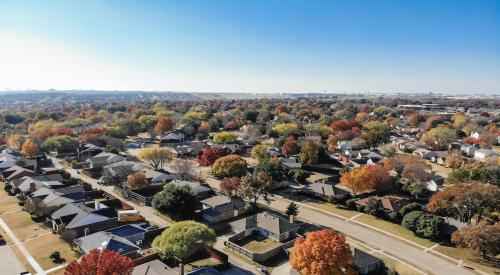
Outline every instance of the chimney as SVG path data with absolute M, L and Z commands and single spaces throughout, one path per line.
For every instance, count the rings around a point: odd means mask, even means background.
M 31 181 L 33 182 L 30 182 L 30 192 L 32 193 L 36 191 L 36 186 L 35 182 Z
M 295 219 L 295 216 L 294 215 L 290 215 L 289 218 L 289 223 L 293 224 Z
M 97 200 L 95 200 L 95 210 L 99 210 L 101 207 L 100 206 L 100 202 Z

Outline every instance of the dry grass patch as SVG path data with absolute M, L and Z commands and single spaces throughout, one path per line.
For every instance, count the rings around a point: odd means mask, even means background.
M 237 241 L 237 244 L 242 247 L 250 251 L 259 253 L 261 252 L 265 252 L 270 250 L 281 245 L 282 244 L 270 238 L 259 236 L 261 235 L 252 235 Z
M 42 268 L 46 270 L 65 263 L 73 261 L 77 258 L 75 252 L 71 249 L 70 244 L 60 239 L 58 235 L 52 234 L 48 234 L 48 235 L 25 242 L 24 245 L 29 252 L 42 267 Z M 59 251 L 62 259 L 65 259 L 65 262 L 61 263 L 53 263 L 49 256 L 54 251 Z
M 383 261 L 386 267 L 391 270 L 398 272 L 398 274 L 411 275 L 419 275 L 423 274 L 419 272 L 413 268 L 404 263 L 395 260 L 381 253 L 377 252 L 372 252 L 374 253 L 369 253 Z
M 12 245 L 11 247 L 12 251 L 16 256 L 19 260 L 21 264 L 25 267 L 26 271 L 30 272 L 32 274 L 36 274 L 35 270 L 33 268 L 26 258 L 25 257 L 17 247 L 18 246 Z
M 406 229 L 400 225 L 389 222 L 375 217 L 370 215 L 363 215 L 353 219 L 364 224 L 369 225 L 398 236 L 421 245 L 425 247 L 430 247 L 437 243 L 435 243 L 427 239 L 424 239 L 417 236 L 411 231 Z
M 305 204 L 310 206 L 316 208 L 327 211 L 340 216 L 347 218 L 351 218 L 354 216 L 359 214 L 360 213 L 352 210 L 342 208 L 336 205 L 331 203 L 321 202 L 305 202 Z
M 28 239 L 34 238 L 40 235 L 45 234 L 52 231 L 48 227 L 42 224 L 35 223 L 31 218 L 30 214 L 26 212 L 22 211 L 22 212 L 10 213 L 1 217 L 9 227 L 14 233 L 18 239 L 22 242 Z
M 500 264 L 496 264 L 490 261 L 485 260 L 477 253 L 469 249 L 463 248 L 459 248 L 447 246 L 441 246 L 441 245 L 433 249 L 434 250 L 441 253 L 453 258 L 457 260 L 463 260 L 466 267 L 467 266 L 471 266 L 489 274 L 500 274 Z

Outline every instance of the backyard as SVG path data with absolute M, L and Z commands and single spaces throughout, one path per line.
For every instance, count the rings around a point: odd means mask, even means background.
M 270 238 L 265 237 L 257 234 L 253 234 L 249 236 L 237 241 L 236 244 L 252 252 L 256 252 L 259 253 L 268 251 L 272 249 L 281 245 L 282 244 Z

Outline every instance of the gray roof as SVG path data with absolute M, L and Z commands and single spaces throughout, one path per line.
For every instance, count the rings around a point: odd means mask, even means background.
M 140 247 L 123 237 L 117 236 L 105 231 L 100 231 L 74 240 L 75 243 L 78 244 L 81 250 L 88 254 L 91 250 L 96 249 L 105 249 L 117 252 L 121 255 L 125 255 L 135 251 L 140 250 Z
M 207 199 L 201 201 L 201 203 L 219 212 L 229 211 L 230 210 L 236 210 L 245 208 L 246 205 L 244 201 L 239 198 L 235 197 L 231 197 L 219 195 L 218 196 L 214 196 Z
M 133 269 L 132 275 L 178 275 L 179 273 L 178 269 L 176 268 L 171 268 L 164 264 L 164 263 L 157 259 L 154 260 L 140 265 L 135 266 L 134 271 Z
M 299 225 L 289 223 L 286 219 L 281 218 L 268 212 L 262 212 L 257 214 L 231 223 L 233 227 L 241 231 L 248 229 L 255 228 L 259 228 L 271 232 L 276 235 L 279 235 L 293 230 L 299 228 Z
M 323 182 L 319 182 L 315 183 L 312 183 L 303 188 L 311 192 L 322 195 L 327 196 L 344 195 L 348 193 L 348 192 L 339 188 L 332 184 L 322 183 Z
M 188 186 L 191 188 L 191 192 L 196 195 L 198 195 L 209 192 L 212 190 L 208 187 L 200 184 L 201 183 L 196 182 L 186 181 L 175 179 L 173 181 L 169 182 L 169 184 L 173 184 L 179 186 Z

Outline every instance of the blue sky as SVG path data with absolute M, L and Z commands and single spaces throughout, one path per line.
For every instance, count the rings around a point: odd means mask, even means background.
M 0 55 L 0 89 L 40 88 L 76 89 L 251 92 L 393 92 L 500 93 L 500 1 L 461 0 L 405 1 L 368 0 L 364 1 L 225 0 L 213 1 L 103 1 L 10 1 L 0 0 Z

